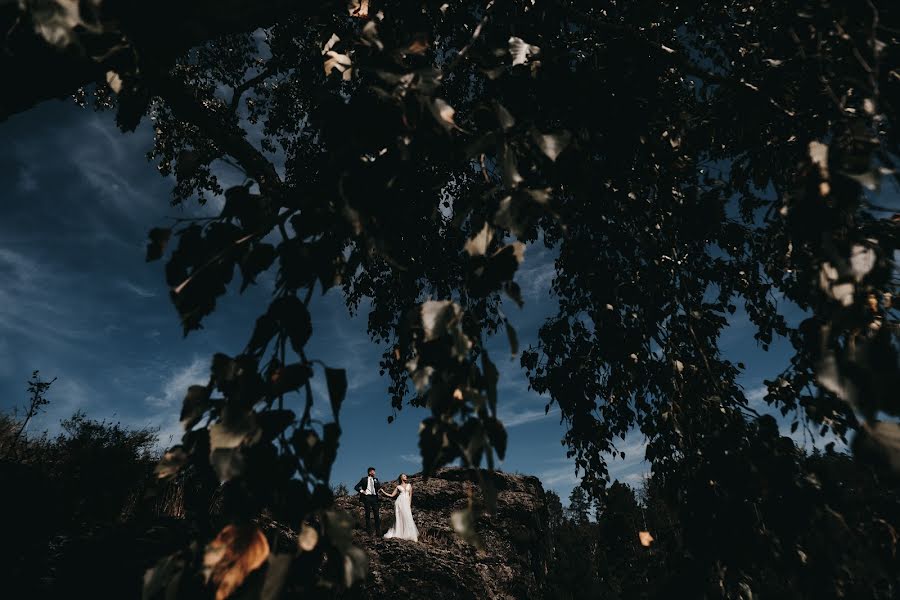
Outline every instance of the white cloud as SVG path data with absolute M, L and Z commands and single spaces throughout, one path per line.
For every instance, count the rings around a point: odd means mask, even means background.
M 750 405 L 762 403 L 763 399 L 768 392 L 768 388 L 764 385 L 760 385 L 751 389 L 744 394 Z
M 159 392 L 154 395 L 148 395 L 144 401 L 153 408 L 166 409 L 177 408 L 182 401 L 189 386 L 206 384 L 208 380 L 209 366 L 209 360 L 195 357 L 191 364 L 180 369 L 174 370 L 164 382 Z
M 400 459 L 406 462 L 418 465 L 421 464 L 421 456 L 417 454 L 411 453 L 405 453 L 400 455 Z
M 563 466 L 552 468 L 538 473 L 538 477 L 546 488 L 560 490 L 558 489 L 570 488 L 578 484 L 581 478 L 576 475 L 574 463 L 572 462 Z
M 645 459 L 647 440 L 640 434 L 636 432 L 627 435 L 624 444 L 617 446 L 617 450 L 625 453 L 624 459 L 618 454 L 606 456 L 610 476 L 612 480 L 618 480 L 631 485 L 638 483 L 649 473 L 650 465 Z
M 60 137 L 60 143 L 73 150 L 66 155 L 72 165 L 80 174 L 86 183 L 92 187 L 97 198 L 125 218 L 142 223 L 147 210 L 160 205 L 158 196 L 138 184 L 131 175 L 134 171 L 134 156 L 145 148 L 150 139 L 142 139 L 146 134 L 126 137 L 121 135 L 110 120 L 97 115 L 87 121 L 87 128 L 83 125 L 73 128 Z M 89 136 L 93 143 L 89 144 L 82 143 L 83 136 Z M 142 167 L 141 172 L 147 172 Z
M 625 459 L 619 458 L 618 453 L 614 457 L 609 454 L 605 455 L 611 479 L 620 481 L 633 486 L 639 485 L 643 478 L 649 474 L 649 465 L 644 458 L 647 443 L 645 439 L 636 431 L 628 437 L 616 450 L 625 452 Z M 581 478 L 575 471 L 574 459 L 564 458 L 544 461 L 553 465 L 537 473 L 538 477 L 546 488 L 556 491 L 564 501 L 573 487 L 579 483 Z
M 117 285 L 121 288 L 141 298 L 149 298 L 156 297 L 157 294 L 128 280 L 122 279 L 117 282 Z
M 551 290 L 551 284 L 555 274 L 555 267 L 554 260 L 545 253 L 534 253 L 527 257 L 514 279 L 520 286 L 524 297 L 533 299 L 546 298 Z
M 134 427 L 152 427 L 158 429 L 158 437 L 160 449 L 168 448 L 179 442 L 184 432 L 179 420 L 179 411 L 181 403 L 189 386 L 207 384 L 209 376 L 209 360 L 195 357 L 189 365 L 173 370 L 164 381 L 156 395 L 148 395 L 145 399 L 146 404 L 154 410 L 154 414 L 148 418 L 136 419 L 130 424 Z
M 498 414 L 498 418 L 503 424 L 506 429 L 517 427 L 521 425 L 538 421 L 553 417 L 559 414 L 559 408 L 552 408 L 548 413 L 543 410 L 505 411 L 501 409 Z
M 79 306 L 59 301 L 69 296 L 75 282 L 71 274 L 8 248 L 0 248 L 0 275 L 4 283 L 0 290 L 0 333 L 12 332 L 40 343 L 44 347 L 55 344 L 72 344 L 96 333 L 85 321 L 87 313 L 79 310 Z

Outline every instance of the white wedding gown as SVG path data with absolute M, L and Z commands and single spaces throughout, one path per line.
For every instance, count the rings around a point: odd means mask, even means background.
M 411 494 L 410 496 L 411 484 L 398 485 L 399 492 L 395 504 L 395 523 L 384 536 L 384 538 L 394 538 L 414 541 L 418 542 L 418 531 L 412 516 L 411 505 Z

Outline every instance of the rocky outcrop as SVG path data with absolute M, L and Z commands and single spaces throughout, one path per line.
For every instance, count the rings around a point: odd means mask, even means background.
M 382 532 L 373 536 L 366 535 L 362 505 L 354 494 L 336 499 L 337 507 L 347 511 L 355 520 L 354 533 L 355 543 L 367 551 L 370 561 L 369 575 L 365 585 L 353 591 L 352 597 L 371 599 L 389 598 L 400 592 L 401 597 L 440 599 L 523 599 L 543 597 L 541 589 L 549 557 L 549 538 L 544 492 L 540 481 L 534 477 L 495 472 L 482 474 L 492 482 L 497 492 L 496 510 L 489 512 L 485 509 L 477 472 L 469 469 L 444 469 L 428 479 L 416 474 L 410 477 L 413 488 L 413 513 L 420 535 L 420 543 L 398 540 L 385 540 L 381 535 L 393 522 L 393 503 L 385 498 L 381 504 Z M 475 527 L 481 542 L 479 549 L 456 536 L 451 523 L 451 513 L 469 506 L 470 498 L 478 509 Z

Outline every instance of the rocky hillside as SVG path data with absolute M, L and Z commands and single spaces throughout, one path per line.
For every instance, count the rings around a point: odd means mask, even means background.
M 455 536 L 451 523 L 451 513 L 467 508 L 470 495 L 477 506 L 482 500 L 475 470 L 445 469 L 429 479 L 416 474 L 409 478 L 414 488 L 413 513 L 420 535 L 419 543 L 366 535 L 362 505 L 354 495 L 338 498 L 335 504 L 355 517 L 355 543 L 366 550 L 370 559 L 370 572 L 366 585 L 355 592 L 354 597 L 370 599 L 401 597 L 440 599 L 525 599 L 542 597 L 541 587 L 549 556 L 549 537 L 544 492 L 540 481 L 535 477 L 496 473 L 490 476 L 498 493 L 496 509 L 492 514 L 482 510 L 474 526 L 482 541 L 480 550 Z M 393 503 L 385 497 L 381 504 L 382 533 L 393 524 Z

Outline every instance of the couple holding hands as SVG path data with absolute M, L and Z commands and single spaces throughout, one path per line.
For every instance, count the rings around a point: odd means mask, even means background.
M 367 476 L 362 478 L 354 489 L 359 495 L 365 510 L 366 531 L 371 534 L 370 519 L 370 514 L 374 514 L 375 533 L 381 532 L 379 508 L 379 493 L 390 498 L 395 498 L 395 524 L 385 533 L 384 538 L 391 538 L 418 541 L 418 531 L 414 522 L 411 509 L 412 487 L 405 473 L 401 474 L 392 493 L 386 493 L 376 475 L 375 467 L 368 467 Z

